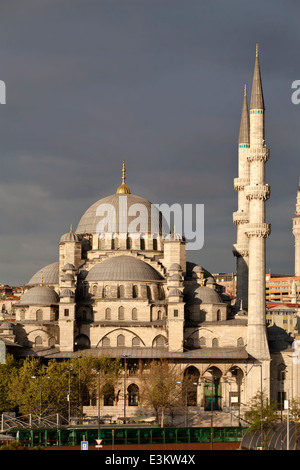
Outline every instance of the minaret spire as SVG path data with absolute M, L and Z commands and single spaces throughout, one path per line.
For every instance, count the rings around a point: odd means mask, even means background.
M 240 126 L 239 139 L 238 141 L 239 145 L 244 144 L 249 144 L 250 142 L 249 129 L 249 117 L 247 99 L 247 87 L 245 83 L 244 92 L 244 98 L 242 110 Z
M 237 286 L 236 291 L 236 308 L 242 303 L 247 310 L 248 302 L 248 257 L 249 253 L 248 249 L 249 241 L 245 231 L 246 224 L 249 222 L 249 202 L 247 198 L 245 189 L 249 183 L 249 165 L 248 158 L 250 143 L 249 118 L 247 99 L 247 87 L 245 84 L 243 102 L 238 143 L 238 177 L 234 181 L 234 187 L 238 194 L 238 211 L 233 213 L 233 221 L 237 229 L 237 235 L 236 244 L 233 245 L 233 253 L 236 258 Z
M 253 109 L 257 109 L 264 110 L 264 102 L 262 86 L 261 75 L 260 70 L 259 55 L 259 51 L 258 44 L 256 44 L 256 54 L 254 70 L 252 86 L 252 91 L 250 105 L 250 110 Z

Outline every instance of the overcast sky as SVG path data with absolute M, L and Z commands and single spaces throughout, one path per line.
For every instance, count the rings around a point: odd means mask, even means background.
M 244 86 L 247 82 L 250 96 L 255 56 L 255 44 L 260 43 L 260 57 L 266 112 L 266 142 L 271 151 L 265 179 L 271 186 L 271 197 L 267 204 L 267 221 L 272 224 L 272 233 L 267 242 L 267 271 L 294 274 L 294 244 L 291 219 L 295 211 L 296 193 L 300 174 L 299 153 L 300 106 L 291 103 L 292 82 L 300 78 L 300 6 L 297 0 L 66 0 L 0 0 L 0 79 L 6 83 L 6 105 L 0 105 L 0 221 L 0 282 L 15 285 L 25 284 L 38 269 L 58 260 L 58 243 L 61 235 L 69 231 L 70 224 L 76 227 L 85 210 L 97 200 L 115 192 L 121 181 L 122 160 L 126 161 L 127 183 L 133 193 L 157 203 L 197 203 L 205 205 L 205 238 L 203 250 L 189 252 L 187 257 L 212 272 L 231 272 L 236 269 L 231 245 L 237 241 L 231 214 L 237 209 L 237 194 L 233 188 L 233 180 L 237 176 L 237 143 Z

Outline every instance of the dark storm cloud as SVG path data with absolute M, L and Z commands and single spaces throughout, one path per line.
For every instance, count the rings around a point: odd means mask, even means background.
M 233 271 L 236 265 L 230 249 L 237 238 L 231 215 L 237 209 L 237 195 L 233 189 L 233 178 L 237 176 L 237 141 L 244 83 L 248 84 L 250 95 L 256 42 L 260 43 L 260 56 L 266 108 L 266 140 L 271 149 L 271 158 L 267 165 L 267 181 L 272 187 L 271 199 L 267 204 L 267 216 L 272 225 L 272 234 L 268 242 L 267 268 L 273 271 L 293 273 L 293 242 L 291 230 L 299 171 L 298 157 L 299 151 L 298 133 L 300 108 L 291 104 L 291 82 L 300 78 L 298 55 L 299 45 L 298 2 L 260 1 L 142 0 L 82 0 L 62 1 L 14 0 L 0 2 L 1 78 L 7 85 L 7 104 L 0 107 L 1 137 L 0 207 L 1 227 L 0 233 L 1 253 L 0 281 L 15 284 L 26 282 L 39 267 L 57 260 L 59 238 L 72 224 L 76 226 L 83 212 L 98 199 L 114 192 L 120 183 L 122 159 L 126 160 L 127 182 L 132 191 L 157 203 L 172 202 L 205 204 L 205 244 L 201 252 L 189 252 L 190 257 L 212 271 Z

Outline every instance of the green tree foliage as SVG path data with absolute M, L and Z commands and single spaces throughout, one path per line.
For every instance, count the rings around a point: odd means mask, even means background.
M 72 416 L 81 414 L 83 404 L 89 404 L 90 398 L 97 396 L 97 376 L 95 369 L 100 370 L 102 385 L 108 384 L 115 385 L 122 369 L 122 365 L 119 359 L 114 359 L 104 356 L 97 358 L 91 356 L 81 357 L 74 357 L 69 360 L 50 360 L 46 363 L 42 363 L 40 359 L 30 357 L 17 361 L 12 357 L 8 354 L 6 364 L 0 365 L 0 413 L 7 411 L 15 411 L 23 415 L 30 414 L 41 416 L 57 413 L 67 416 L 70 404 Z
M 258 392 L 253 398 L 250 403 L 248 409 L 245 414 L 245 419 L 250 422 L 249 432 L 254 432 L 259 431 L 262 435 L 262 446 L 265 447 L 267 446 L 266 437 L 266 432 L 272 427 L 279 421 L 279 415 L 278 410 L 277 403 L 270 403 L 268 399 L 263 392 Z

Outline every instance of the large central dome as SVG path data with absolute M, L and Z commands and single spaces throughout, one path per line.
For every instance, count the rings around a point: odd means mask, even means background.
M 99 200 L 89 207 L 80 220 L 75 234 L 81 235 L 109 232 L 119 233 L 132 233 L 137 232 L 162 234 L 162 220 L 160 212 L 150 202 L 143 198 L 132 194 L 120 194 L 118 193 Z
M 117 190 L 117 193 L 99 200 L 89 207 L 80 220 L 76 232 L 79 235 L 88 235 L 95 234 L 102 235 L 106 233 L 127 234 L 151 234 L 154 236 L 168 234 L 169 230 L 166 223 L 157 207 L 147 200 L 141 197 L 131 194 L 130 190 L 125 182 L 125 164 L 123 161 L 122 178 L 122 183 Z

